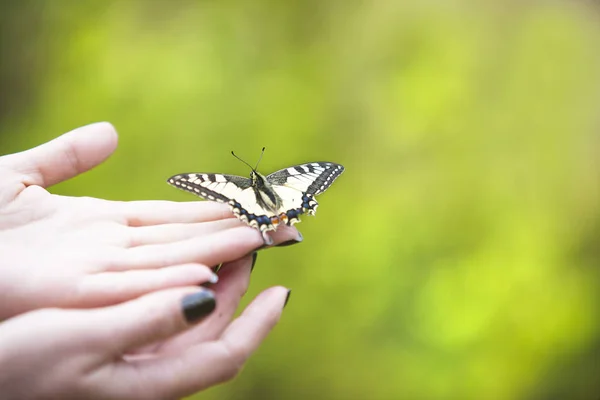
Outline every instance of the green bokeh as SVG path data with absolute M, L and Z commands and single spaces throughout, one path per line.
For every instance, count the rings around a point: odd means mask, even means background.
M 319 214 L 298 225 L 306 240 L 298 246 L 261 252 L 248 297 L 271 285 L 282 284 L 294 290 L 280 324 L 235 381 L 196 396 L 205 399 L 505 399 L 596 398 L 600 392 L 599 288 L 600 244 L 600 10 L 582 2 L 452 2 L 236 1 L 146 1 L 63 2 L 27 1 L 0 6 L 3 25 L 0 151 L 8 153 L 37 145 L 75 127 L 99 120 L 111 121 L 121 134 L 118 151 L 101 167 L 52 189 L 54 193 L 124 200 L 145 199 L 193 200 L 192 196 L 169 187 L 164 179 L 179 172 L 210 171 L 247 175 L 247 168 L 228 154 L 232 149 L 251 162 L 267 147 L 260 171 L 267 173 L 300 162 L 328 160 L 343 164 L 347 171 L 320 200 Z

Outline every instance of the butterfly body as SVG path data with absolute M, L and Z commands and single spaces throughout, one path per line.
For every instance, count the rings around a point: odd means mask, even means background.
M 266 232 L 277 229 L 277 225 L 284 224 L 291 225 L 300 222 L 300 215 L 305 214 L 314 215 L 318 204 L 314 197 L 328 189 L 333 182 L 345 169 L 342 165 L 329 162 L 314 162 L 286 168 L 265 176 L 258 172 L 253 168 L 249 179 L 240 176 L 211 173 L 189 173 L 176 175 L 168 179 L 168 183 L 175 187 L 192 193 L 207 200 L 227 203 L 231 208 L 235 216 L 249 225 L 261 231 L 266 240 Z

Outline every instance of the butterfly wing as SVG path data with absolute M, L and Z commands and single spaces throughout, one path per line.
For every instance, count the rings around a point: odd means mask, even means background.
M 256 198 L 256 193 L 252 187 L 252 183 L 250 179 L 243 177 L 232 175 L 208 173 L 187 173 L 175 175 L 166 181 L 173 186 L 192 193 L 207 200 L 215 201 L 229 204 L 235 216 L 249 225 L 263 232 L 269 230 L 275 229 L 275 226 L 271 218 L 275 216 L 271 211 L 266 210 L 259 205 Z
M 249 188 L 251 192 L 251 180 L 241 176 L 210 173 L 183 173 L 171 177 L 166 181 L 172 186 L 192 193 L 207 200 L 227 203 L 240 197 L 241 194 Z
M 289 223 L 299 222 L 298 214 L 306 213 L 314 215 L 318 204 L 314 197 L 326 191 L 337 178 L 343 173 L 344 169 L 342 165 L 330 162 L 313 162 L 285 168 L 267 176 L 267 179 L 272 186 L 274 190 L 282 200 L 283 206 L 281 211 L 287 215 Z
M 211 173 L 188 173 L 176 175 L 168 179 L 168 183 L 175 187 L 192 193 L 207 200 L 222 202 L 229 204 L 235 216 L 263 232 L 276 229 L 278 223 L 286 223 L 290 225 L 300 221 L 299 215 L 305 213 L 314 215 L 318 204 L 313 197 L 326 191 L 334 181 L 345 170 L 342 165 L 329 162 L 313 162 L 283 169 L 265 177 L 282 202 L 277 214 L 263 208 L 257 200 L 257 193 L 253 187 L 250 179 L 240 176 Z

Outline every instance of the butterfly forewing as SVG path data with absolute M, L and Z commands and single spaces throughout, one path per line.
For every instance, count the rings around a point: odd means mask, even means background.
M 313 196 L 320 194 L 327 190 L 339 175 L 344 171 L 344 167 L 339 164 L 328 162 L 313 162 L 285 168 L 267 176 L 267 180 L 273 185 L 284 186 L 292 188 Z
M 210 173 L 188 173 L 186 174 L 178 174 L 168 179 L 168 183 L 176 187 L 194 194 L 207 200 L 226 202 L 236 199 L 242 191 L 249 189 L 251 192 L 251 180 L 240 176 Z

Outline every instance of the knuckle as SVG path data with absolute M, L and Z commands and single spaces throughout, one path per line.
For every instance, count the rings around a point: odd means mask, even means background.
M 83 170 L 84 165 L 79 157 L 79 153 L 72 144 L 73 143 L 65 142 L 62 149 L 63 157 L 68 163 L 69 167 L 72 171 L 71 173 L 74 174 L 78 172 Z
M 122 229 L 121 230 L 122 243 L 124 247 L 130 248 L 140 245 L 140 241 L 136 230 L 128 226 L 121 225 Z
M 41 197 L 50 195 L 48 191 L 40 186 L 36 185 L 27 186 L 21 193 L 19 197 L 24 203 L 37 202 Z

